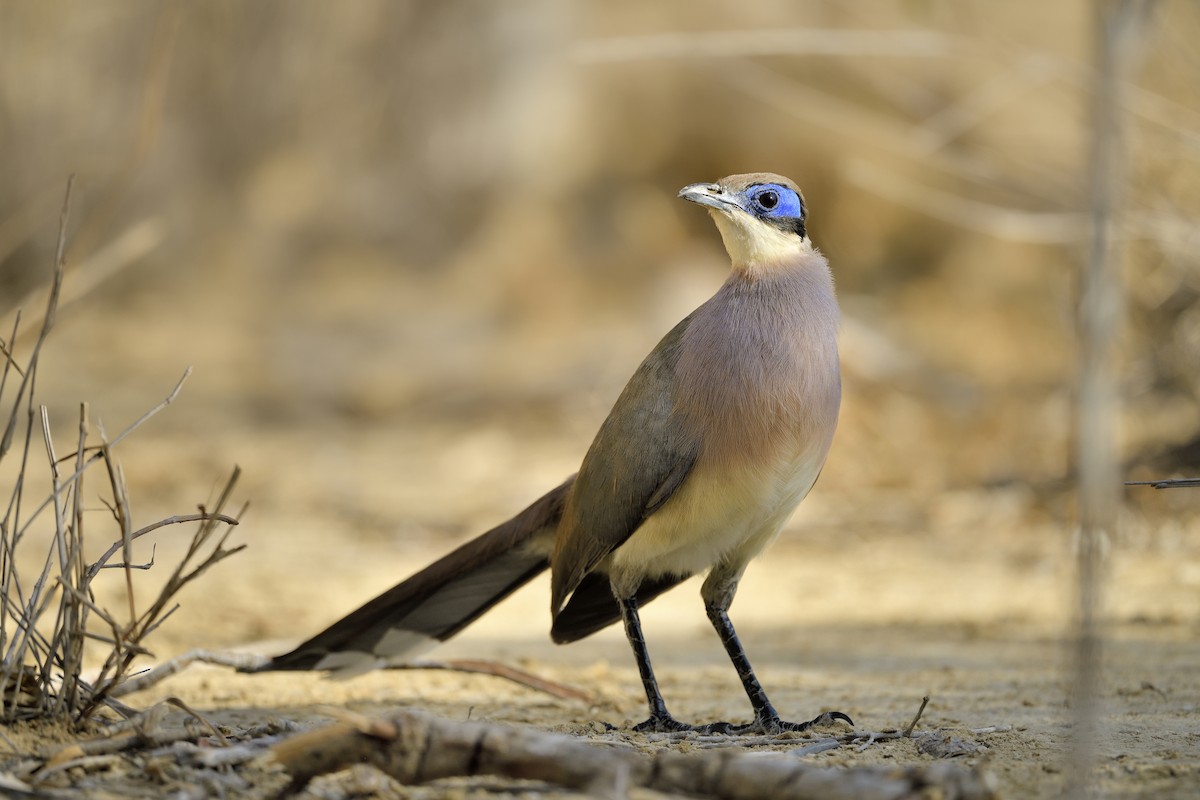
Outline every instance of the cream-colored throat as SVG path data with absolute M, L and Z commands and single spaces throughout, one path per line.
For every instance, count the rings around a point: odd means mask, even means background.
M 812 246 L 807 238 L 801 238 L 795 234 L 782 231 L 775 227 L 748 216 L 735 220 L 723 212 L 713 209 L 712 215 L 720 232 L 725 246 L 734 266 L 750 273 L 769 271 L 775 266 L 787 263 L 798 256 L 812 252 Z

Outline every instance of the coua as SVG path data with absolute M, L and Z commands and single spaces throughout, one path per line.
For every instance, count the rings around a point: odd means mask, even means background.
M 731 274 L 715 295 L 675 326 L 640 364 L 601 427 L 576 474 L 511 519 L 467 543 L 267 665 L 266 669 L 364 671 L 405 659 L 424 646 L 448 639 L 538 573 L 551 569 L 551 637 L 558 643 L 573 642 L 620 620 L 633 650 L 649 704 L 649 717 L 638 730 L 776 731 L 804 729 L 813 723 L 781 720 L 755 675 L 727 613 L 747 564 L 772 541 L 819 476 L 836 429 L 839 407 L 838 309 L 829 265 L 808 237 L 808 208 L 795 183 L 775 174 L 754 173 L 686 186 L 678 196 L 709 209 L 732 262 Z M 701 591 L 705 609 L 739 676 L 754 709 L 754 722 L 740 727 L 721 722 L 698 727 L 679 722 L 669 713 L 654 676 L 639 617 L 639 607 L 690 576 L 707 572 Z M 824 718 L 850 719 L 836 711 Z

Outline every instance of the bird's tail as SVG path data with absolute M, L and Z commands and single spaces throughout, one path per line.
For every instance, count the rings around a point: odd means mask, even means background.
M 549 566 L 549 555 L 567 492 L 574 481 L 572 477 L 508 521 L 474 539 L 400 583 L 286 654 L 276 656 L 256 671 L 287 670 L 330 670 L 345 678 L 383 666 L 451 637 Z

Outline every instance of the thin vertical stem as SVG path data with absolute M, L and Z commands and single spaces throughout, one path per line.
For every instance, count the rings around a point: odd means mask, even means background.
M 1080 528 L 1078 554 L 1078 608 L 1072 705 L 1075 719 L 1068 796 L 1075 798 L 1093 797 L 1093 775 L 1097 757 L 1103 628 L 1105 567 L 1103 554 L 1114 533 L 1120 506 L 1121 485 L 1116 454 L 1119 401 L 1115 357 L 1123 304 L 1123 290 L 1114 236 L 1126 178 L 1122 128 L 1123 79 L 1129 48 L 1150 4 L 1145 0 L 1105 0 L 1094 7 L 1096 49 L 1092 117 L 1093 130 L 1090 166 L 1090 249 L 1082 278 L 1079 308 L 1079 402 L 1077 424 Z

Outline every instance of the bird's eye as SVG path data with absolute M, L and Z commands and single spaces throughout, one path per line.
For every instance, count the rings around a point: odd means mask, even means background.
M 804 218 L 803 202 L 797 192 L 789 187 L 773 183 L 752 185 L 743 195 L 746 211 L 764 221 L 773 222 Z

